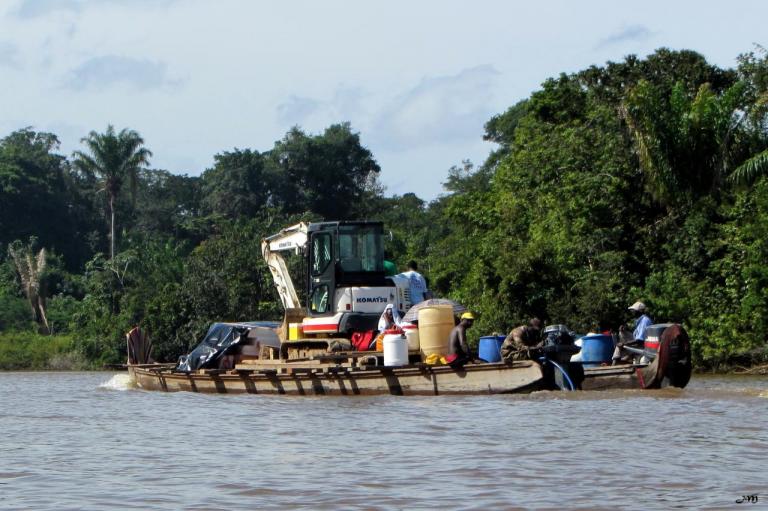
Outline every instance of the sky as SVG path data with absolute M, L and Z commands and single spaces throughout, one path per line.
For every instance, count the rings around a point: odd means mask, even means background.
M 739 54 L 753 50 L 755 43 L 768 47 L 768 1 L 736 1 L 728 2 L 649 0 L 642 2 L 525 0 L 321 1 L 191 0 L 0 0 L 0 137 L 27 126 L 59 135 L 62 153 L 69 155 L 92 129 L 102 133 L 108 124 L 138 131 L 154 154 L 150 166 L 179 174 L 198 175 L 213 165 L 213 155 L 239 147 L 267 151 L 294 125 L 316 135 L 332 124 L 348 121 L 382 167 L 380 178 L 388 195 L 412 192 L 428 200 L 440 195 L 449 168 L 467 159 L 479 166 L 494 146 L 482 140 L 484 122 L 532 93 L 547 78 L 622 59 L 629 54 L 644 56 L 661 47 L 696 50 L 717 66 L 733 67 Z

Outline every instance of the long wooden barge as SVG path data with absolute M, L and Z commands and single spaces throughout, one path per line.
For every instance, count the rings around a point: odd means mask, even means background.
M 229 394 L 334 395 L 448 395 L 524 393 L 549 388 L 540 365 L 532 361 L 520 361 L 509 364 L 502 363 L 469 364 L 460 369 L 422 364 L 399 367 L 352 367 L 323 364 L 286 363 L 282 364 L 243 364 L 232 370 L 205 369 L 190 373 L 174 371 L 175 364 L 150 364 L 128 365 L 127 370 L 139 389 L 154 391 L 175 392 L 180 391 Z M 663 379 L 650 385 L 646 376 L 653 365 L 622 365 L 586 368 L 580 390 L 640 389 L 665 387 L 672 383 Z
M 525 360 L 510 362 L 472 363 L 456 368 L 446 365 L 430 365 L 422 362 L 419 353 L 411 354 L 410 364 L 402 366 L 384 366 L 382 352 L 329 352 L 328 343 L 315 340 L 292 342 L 264 342 L 271 330 L 257 326 L 250 326 L 249 334 L 256 342 L 251 351 L 241 348 L 241 354 L 228 368 L 179 370 L 179 364 L 136 363 L 138 358 L 149 359 L 151 344 L 137 328 L 128 334 L 129 356 L 128 372 L 137 386 L 143 390 L 174 392 L 179 391 L 236 394 L 323 395 L 441 395 L 522 393 L 542 389 L 592 390 L 613 389 L 650 389 L 668 386 L 686 387 L 691 373 L 689 341 L 682 329 L 669 329 L 674 334 L 663 338 L 659 344 L 658 355 L 648 364 L 589 367 L 560 371 L 566 375 L 571 371 L 574 382 L 567 375 L 568 385 L 563 384 L 555 369 L 561 367 L 546 356 L 537 361 Z M 244 358 L 249 352 L 256 358 Z
M 327 395 L 427 395 L 498 394 L 528 392 L 539 388 L 543 378 L 541 366 L 531 360 L 511 363 L 469 364 L 460 369 L 422 364 L 398 367 L 372 366 L 358 367 L 324 364 L 307 364 L 286 362 L 281 364 L 240 364 L 231 371 L 204 369 L 191 373 L 175 372 L 172 366 L 160 364 L 129 365 L 128 370 L 139 389 L 174 392 L 179 391 L 238 394 Z

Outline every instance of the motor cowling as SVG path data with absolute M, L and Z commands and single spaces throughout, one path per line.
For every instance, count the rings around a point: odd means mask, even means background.
M 661 337 L 665 330 L 673 325 L 673 323 L 664 323 L 662 324 L 655 324 L 648 326 L 643 348 L 644 354 L 649 360 L 653 360 L 656 356 L 658 351 Z
M 543 350 L 547 357 L 559 363 L 568 363 L 572 355 L 579 352 L 580 348 L 575 345 L 575 339 L 566 325 L 552 325 L 546 327 L 543 332 Z
M 584 372 L 581 364 L 570 362 L 571 356 L 579 352 L 581 348 L 575 345 L 575 339 L 566 325 L 549 325 L 543 331 L 542 351 L 544 359 L 544 366 L 545 379 L 549 381 L 551 389 L 564 389 L 568 388 L 560 370 L 546 361 L 551 361 L 556 363 L 567 373 L 575 388 L 579 389 L 584 378 Z

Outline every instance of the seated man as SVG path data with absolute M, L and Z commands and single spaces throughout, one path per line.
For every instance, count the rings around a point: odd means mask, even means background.
M 519 360 L 527 360 L 531 359 L 531 348 L 538 347 L 541 343 L 541 321 L 537 318 L 532 318 L 527 326 L 523 325 L 516 328 L 511 331 L 504 341 L 501 347 L 502 360 L 509 362 Z
M 389 329 L 399 326 L 401 320 L 398 311 L 394 308 L 393 304 L 387 304 L 384 311 L 380 317 L 377 327 L 379 334 Z
M 460 368 L 465 364 L 474 360 L 472 356 L 466 340 L 466 330 L 472 326 L 475 318 L 471 312 L 466 312 L 461 315 L 459 324 L 454 327 L 449 336 L 449 353 L 445 358 L 449 366 L 456 368 Z
M 647 329 L 653 322 L 649 315 L 647 315 L 647 308 L 644 303 L 638 301 L 627 308 L 636 316 L 634 330 L 631 334 L 627 332 L 625 326 L 621 325 L 619 330 L 620 336 L 620 341 L 615 348 L 612 359 L 614 365 L 620 362 L 630 363 L 634 357 L 632 353 L 621 352 L 625 345 L 639 348 L 643 348 L 647 333 Z

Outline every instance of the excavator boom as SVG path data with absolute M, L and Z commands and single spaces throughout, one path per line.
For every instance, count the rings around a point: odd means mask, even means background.
M 279 295 L 285 309 L 300 309 L 302 306 L 295 289 L 286 264 L 281 252 L 289 250 L 300 252 L 306 247 L 307 239 L 308 225 L 303 222 L 283 229 L 279 232 L 262 240 L 262 254 L 269 268 Z

